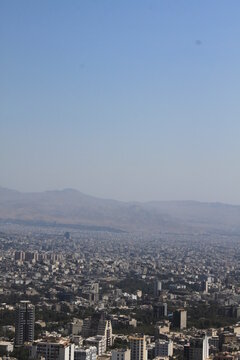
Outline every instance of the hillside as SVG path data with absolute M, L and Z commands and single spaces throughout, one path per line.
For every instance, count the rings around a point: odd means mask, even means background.
M 178 232 L 188 232 L 207 231 L 240 233 L 240 206 L 236 206 L 217 203 L 203 203 L 194 201 L 150 202 L 145 203 L 135 202 L 123 202 L 98 198 L 83 194 L 81 192 L 71 189 L 67 189 L 59 191 L 50 191 L 35 193 L 24 193 L 3 188 L 0 188 L 0 220 L 15 220 L 80 225 L 88 226 L 107 227 L 125 231 Z

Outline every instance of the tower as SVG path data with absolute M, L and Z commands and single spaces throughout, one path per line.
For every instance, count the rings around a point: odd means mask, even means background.
M 108 348 L 112 346 L 112 328 L 111 321 L 106 319 L 104 315 L 102 315 L 98 324 L 98 328 L 97 333 L 98 335 L 102 335 L 105 336 L 106 342 L 106 348 Z
M 203 337 L 199 337 L 193 338 L 190 340 L 190 344 L 184 346 L 184 360 L 204 360 L 208 359 L 209 353 L 209 340 L 207 336 L 206 335 Z
M 147 356 L 146 343 L 145 335 L 141 335 L 130 336 L 129 338 L 131 354 L 131 360 L 147 360 Z
M 179 309 L 175 311 L 174 310 L 173 317 L 173 327 L 175 328 L 179 328 L 181 330 L 186 328 L 187 326 L 187 311 L 183 309 Z
M 161 295 L 162 287 L 162 283 L 161 281 L 156 279 L 154 283 L 154 297 L 159 297 Z
M 153 305 L 153 315 L 155 320 L 157 320 L 161 319 L 165 317 L 167 317 L 167 303 L 158 303 Z
M 21 346 L 26 342 L 33 342 L 34 338 L 34 334 L 35 314 L 35 307 L 28 301 L 21 301 L 18 305 L 16 309 L 15 330 L 15 346 Z

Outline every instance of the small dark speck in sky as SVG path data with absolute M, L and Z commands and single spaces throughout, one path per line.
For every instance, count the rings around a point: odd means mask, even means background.
M 202 45 L 202 41 L 200 40 L 195 40 L 195 45 L 200 46 Z

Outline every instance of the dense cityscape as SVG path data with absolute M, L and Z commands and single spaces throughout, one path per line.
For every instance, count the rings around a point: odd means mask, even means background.
M 26 226 L 19 224 L 6 223 L 1 225 L 0 241 L 1 253 L 0 261 L 1 275 L 0 331 L 1 335 L 0 348 L 2 359 L 89 360 L 153 360 L 182 359 L 186 360 L 227 359 L 240 359 L 240 270 L 240 260 L 239 238 L 225 235 L 201 234 L 152 234 L 120 232 L 86 231 L 58 227 Z
M 240 360 L 240 168 L 239 164 L 240 144 L 240 0 L 0 0 L 0 338 L 0 360 Z

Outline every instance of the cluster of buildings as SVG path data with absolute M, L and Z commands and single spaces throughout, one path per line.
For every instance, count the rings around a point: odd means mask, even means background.
M 157 324 L 157 331 L 154 336 L 150 336 L 143 334 L 132 334 L 128 336 L 124 348 L 114 348 L 114 336 L 112 330 L 111 320 L 107 319 L 104 313 L 96 314 L 90 318 L 85 319 L 82 325 L 80 332 L 83 336 L 74 336 L 62 337 L 61 334 L 48 334 L 41 338 L 34 340 L 35 315 L 35 307 L 28 301 L 21 301 L 16 308 L 15 317 L 15 341 L 14 345 L 16 348 L 23 347 L 27 350 L 29 359 L 62 360 L 94 360 L 98 359 L 111 360 L 157 360 L 178 359 L 174 354 L 174 349 L 183 349 L 181 357 L 185 360 L 197 360 L 240 359 L 240 328 L 240 324 L 233 327 L 227 331 L 214 331 L 213 329 L 203 332 L 197 332 L 193 335 L 190 331 L 184 333 L 171 331 L 169 321 L 165 320 Z M 0 342 L 0 348 L 5 346 L 8 354 L 13 350 L 13 344 L 6 342 Z M 185 318 L 184 310 L 178 309 L 178 324 L 181 324 L 181 317 Z M 232 350 L 228 347 L 235 342 L 239 346 Z
M 218 238 L 214 235 L 194 234 L 192 238 L 188 235 L 164 234 L 137 234 L 80 231 L 76 229 L 71 229 L 71 234 L 63 228 L 16 228 L 12 226 L 0 233 L 0 295 L 2 300 L 0 304 L 0 354 L 13 354 L 22 348 L 27 352 L 29 359 L 42 359 L 119 360 L 190 359 L 197 360 L 240 359 L 240 262 L 240 253 L 238 239 L 222 236 Z

